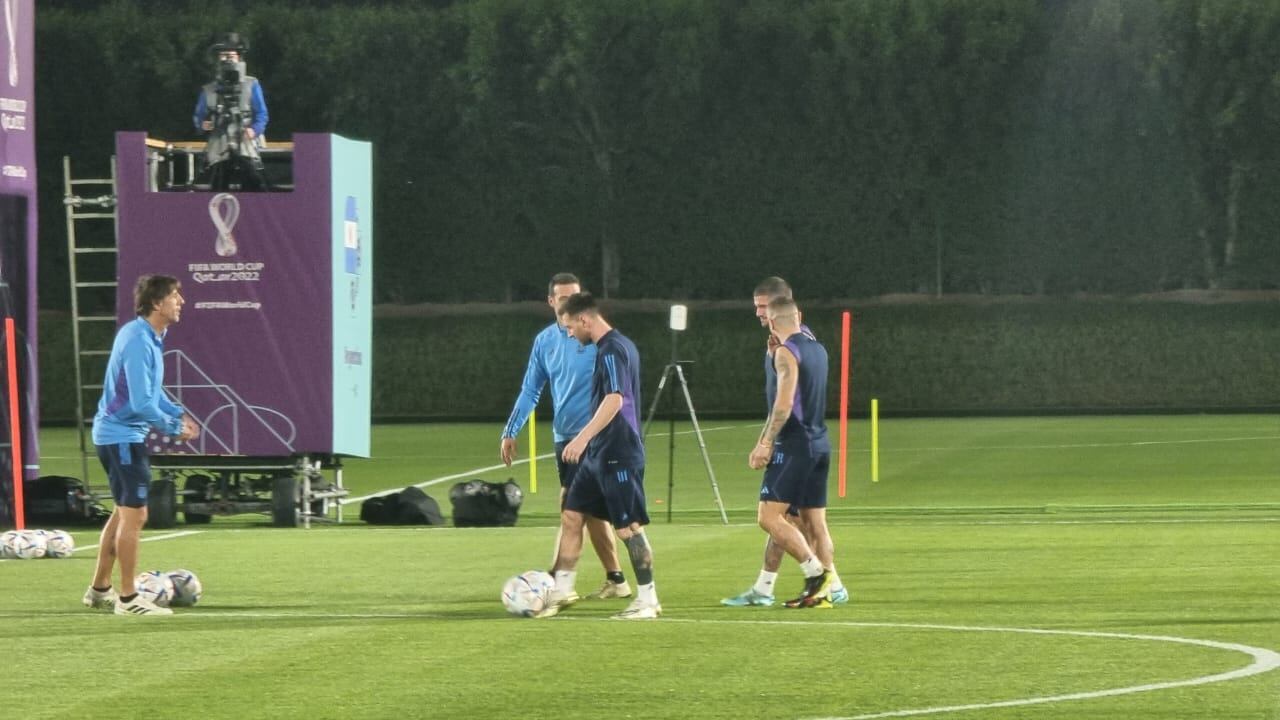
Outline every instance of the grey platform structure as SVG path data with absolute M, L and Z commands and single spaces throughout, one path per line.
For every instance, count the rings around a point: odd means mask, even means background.
M 165 389 L 200 425 L 201 435 L 187 443 L 151 434 L 152 466 L 158 474 L 149 499 L 150 527 L 171 527 L 180 511 L 188 523 L 208 523 L 214 515 L 262 512 L 278 526 L 309 525 L 313 520 L 342 519 L 343 457 L 368 457 L 370 424 L 372 199 L 370 145 L 330 135 L 299 134 L 291 144 L 276 144 L 277 158 L 287 154 L 291 162 L 290 182 L 272 192 L 213 192 L 193 182 L 174 183 L 170 166 L 191 154 L 174 153 L 174 145 L 149 139 L 141 133 L 118 133 L 110 179 L 72 179 L 70 160 L 64 159 L 64 198 L 67 214 L 80 444 L 85 478 L 92 446 L 87 434 L 115 327 L 132 319 L 132 288 L 138 275 L 159 273 L 178 277 L 186 303 L 181 320 L 165 338 Z M 83 241 L 78 225 L 111 220 L 112 233 L 97 232 L 95 242 Z

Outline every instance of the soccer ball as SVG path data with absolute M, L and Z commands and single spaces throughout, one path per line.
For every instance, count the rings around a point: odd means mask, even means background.
M 12 559 L 17 557 L 16 550 L 20 532 L 12 530 L 0 533 L 0 559 Z
M 532 570 L 510 578 L 504 585 L 502 591 L 502 602 L 509 613 L 522 617 L 532 617 L 543 609 L 555 584 L 554 579 L 546 572 Z
M 19 559 L 35 559 L 43 557 L 46 553 L 46 537 L 43 531 L 20 531 L 12 546 L 15 557 Z
M 149 600 L 154 604 L 161 607 L 169 607 L 175 595 L 175 586 L 168 574 L 160 571 L 149 571 L 137 575 L 135 579 L 135 586 L 138 594 Z
M 75 547 L 74 541 L 70 534 L 62 530 L 54 530 L 46 533 L 45 537 L 46 541 L 46 557 L 53 558 L 65 558 L 71 556 Z
M 174 588 L 174 592 L 171 602 L 171 606 L 192 606 L 198 603 L 202 596 L 203 591 L 201 582 L 193 572 L 182 569 L 168 572 L 168 576 Z

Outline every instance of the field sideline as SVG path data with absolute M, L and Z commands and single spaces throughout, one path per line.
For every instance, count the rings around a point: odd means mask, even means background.
M 707 423 L 707 443 L 732 522 L 721 526 L 693 438 L 678 436 L 673 522 L 666 523 L 666 438 L 651 438 L 648 477 L 656 576 L 665 611 L 659 622 L 629 623 L 607 620 L 620 601 L 585 601 L 552 621 L 521 620 L 504 616 L 496 592 L 506 576 L 549 563 L 555 510 L 553 466 L 540 462 L 540 493 L 529 495 L 518 527 L 489 529 L 371 528 L 357 522 L 305 531 L 268 528 L 255 515 L 216 519 L 211 526 L 149 532 L 141 553 L 146 569 L 186 567 L 199 572 L 208 592 L 200 605 L 168 620 L 106 617 L 78 606 L 94 555 L 88 548 L 66 561 L 0 562 L 0 635 L 27 669 L 0 677 L 0 694 L 12 716 L 38 718 L 111 715 L 234 717 L 489 717 L 536 714 L 555 717 L 718 718 L 1280 718 L 1280 481 L 1280 423 L 1271 415 L 894 421 L 884 423 L 881 482 L 866 480 L 865 424 L 855 424 L 849 498 L 831 500 L 840 571 L 854 592 L 851 604 L 828 611 L 721 608 L 718 599 L 745 589 L 757 572 L 763 535 L 751 522 L 757 479 L 744 462 L 757 428 L 754 423 Z M 375 427 L 373 460 L 351 462 L 347 482 L 360 495 L 495 465 L 498 427 L 485 425 Z M 58 429 L 43 435 L 45 473 L 79 474 L 72 432 Z M 578 590 L 589 591 L 601 578 L 593 559 L 584 557 Z M 780 581 L 787 593 L 799 588 L 798 571 L 788 563 Z M 89 685 L 77 693 L 51 691 L 74 678 Z M 427 488 L 447 509 L 447 481 Z M 80 547 L 96 543 L 93 531 L 75 530 Z M 127 656 L 122 682 L 105 673 Z M 527 488 L 526 468 L 511 473 Z

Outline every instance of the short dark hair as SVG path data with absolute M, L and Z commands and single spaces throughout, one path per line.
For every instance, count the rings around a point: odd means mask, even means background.
M 767 307 L 768 313 L 772 316 L 794 315 L 799 311 L 798 306 L 793 298 L 779 296 L 771 299 L 768 303 Z
M 143 317 L 150 315 L 158 304 L 174 291 L 180 289 L 181 285 L 177 278 L 165 275 L 155 274 L 138 277 L 134 292 L 134 307 L 137 315 Z
M 570 296 L 561 303 L 558 309 L 558 315 L 573 317 L 585 313 L 599 315 L 599 307 L 597 301 L 591 293 L 587 292 L 581 292 Z
M 792 298 L 792 290 L 789 284 L 782 278 L 775 276 L 771 276 L 759 282 L 752 293 L 757 296 L 764 295 L 771 298 L 780 297 Z
M 548 296 L 554 295 L 554 288 L 559 285 L 577 284 L 581 287 L 581 283 L 578 277 L 572 273 L 565 272 L 555 274 L 551 279 L 548 286 Z

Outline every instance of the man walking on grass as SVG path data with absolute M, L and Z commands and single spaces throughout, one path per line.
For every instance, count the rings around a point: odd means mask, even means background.
M 570 334 L 558 314 L 555 321 L 535 337 L 521 389 L 501 437 L 500 458 L 509 467 L 517 454 L 517 437 L 538 402 L 544 388 L 549 382 L 553 406 L 553 426 L 557 468 L 561 486 L 560 497 L 562 505 L 578 464 L 564 461 L 563 451 L 569 440 L 579 433 L 591 418 L 591 380 L 596 358 L 596 347 L 592 344 L 583 345 Z M 586 528 L 606 576 L 601 588 L 587 597 L 593 599 L 628 598 L 632 592 L 621 570 L 612 528 L 605 519 L 587 518 Z M 558 273 L 550 279 L 547 301 L 554 313 L 565 299 L 582 291 L 579 279 L 571 273 Z M 576 599 L 576 590 L 570 587 L 571 595 Z M 559 545 L 559 534 L 556 541 L 557 552 Z
M 805 578 L 804 588 L 799 596 L 784 603 L 787 608 L 830 608 L 833 572 L 825 568 L 803 533 L 785 517 L 790 507 L 825 507 L 830 451 L 824 420 L 828 359 L 825 347 L 801 330 L 799 310 L 792 298 L 779 297 L 769 301 L 766 315 L 771 333 L 777 343 L 772 355 L 777 383 L 768 388 L 771 411 L 756 445 L 748 456 L 750 468 L 765 470 L 758 509 L 758 522 L 775 544 L 799 562 Z
M 826 485 L 815 489 L 815 494 L 788 508 L 786 519 L 798 527 L 827 570 L 832 574 L 831 589 L 831 601 L 836 604 L 848 603 L 849 595 L 836 570 L 834 559 L 834 546 L 826 520 Z M 739 595 L 722 599 L 721 604 L 733 607 L 758 606 L 770 606 L 774 604 L 774 587 L 784 554 L 783 548 L 770 537 L 766 542 L 762 566 L 755 583 Z M 783 279 L 775 276 L 762 280 L 752 293 L 756 316 L 763 328 L 770 329 L 767 313 L 769 302 L 776 298 L 793 299 L 792 287 Z M 780 342 L 770 331 L 767 340 L 765 362 L 765 377 L 766 397 L 772 397 L 777 381 L 773 355 Z M 816 340 L 815 336 L 800 318 L 799 331 L 808 338 Z
M 643 528 L 649 523 L 643 485 L 645 454 L 639 423 L 640 391 L 640 360 L 634 343 L 616 330 L 602 317 L 593 296 L 582 292 L 565 299 L 558 311 L 564 325 L 579 342 L 597 346 L 591 393 L 593 414 L 588 424 L 564 447 L 564 460 L 580 464 L 564 501 L 559 554 L 553 570 L 556 584 L 548 605 L 538 617 L 550 617 L 572 604 L 572 588 L 582 544 L 582 527 L 587 515 L 608 520 L 628 550 L 637 585 L 635 600 L 614 618 L 630 620 L 658 618 L 662 612 L 653 579 L 652 551 Z

